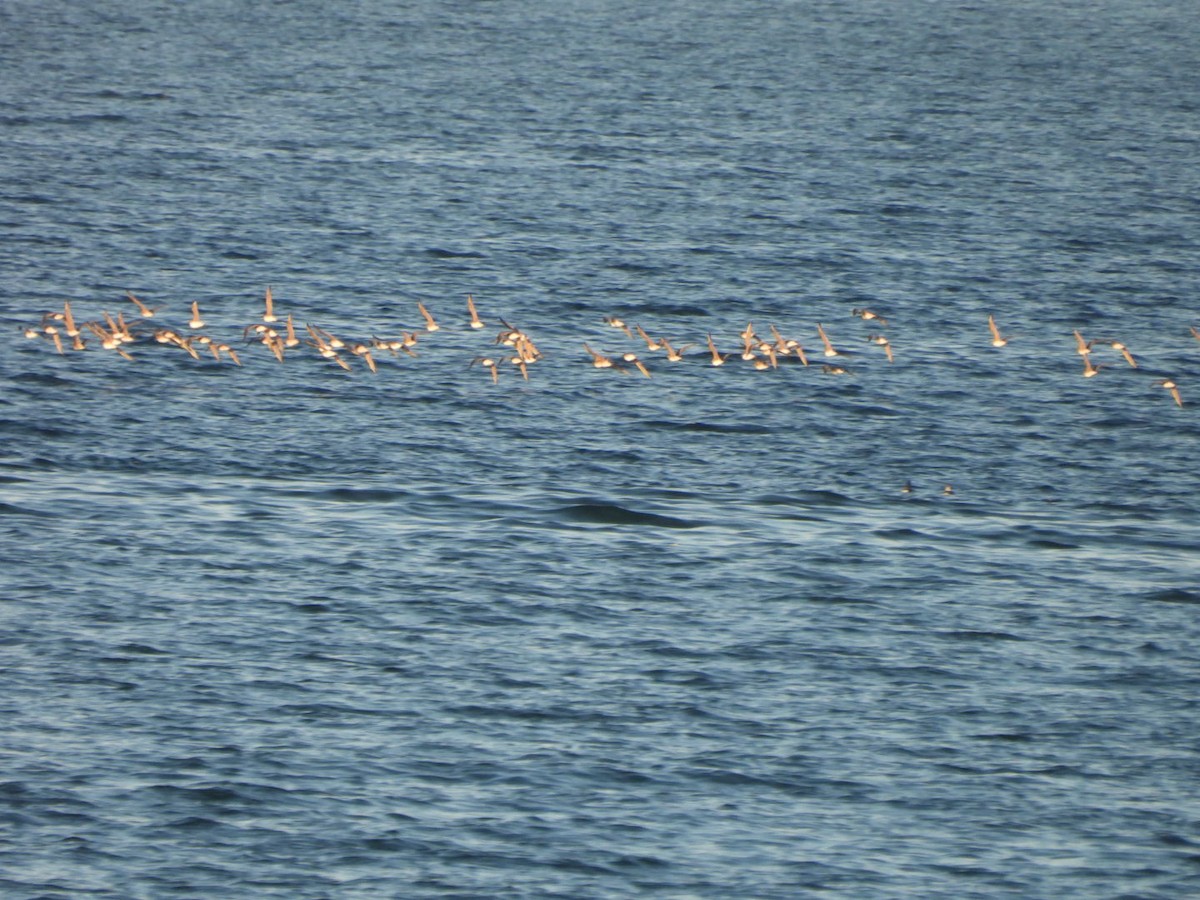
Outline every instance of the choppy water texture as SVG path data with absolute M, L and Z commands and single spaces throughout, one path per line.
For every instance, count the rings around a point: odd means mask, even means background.
M 0 893 L 13 898 L 979 897 L 1178 898 L 1199 892 L 1200 497 L 1200 308 L 1200 34 L 1189 2 L 730 2 L 78 3 L 15 0 L 0 7 L 0 324 L 0 553 Z M 65 354 L 20 332 L 69 301 L 79 321 L 133 312 L 126 290 L 161 308 L 153 322 L 183 331 L 197 300 L 213 336 L 241 349 L 242 367 L 153 342 L 144 322 L 126 360 L 97 346 Z M 409 355 L 342 370 L 304 346 L 278 363 L 262 345 L 240 343 L 270 284 L 281 312 L 356 340 L 422 329 L 418 300 L 443 324 Z M 505 362 L 496 385 L 474 357 L 494 351 L 500 317 L 529 333 L 543 354 L 524 380 Z M 738 358 L 740 330 L 798 338 L 813 362 L 760 371 Z M 694 348 L 676 364 L 602 321 L 609 315 Z M 1071 331 L 1131 348 L 1137 370 L 1105 343 L 1092 348 L 1101 373 L 1085 380 Z M 610 355 L 637 351 L 651 375 L 592 368 L 582 343 Z M 883 314 L 896 362 L 888 362 L 852 308 Z M 844 351 L 848 377 L 824 374 L 817 322 Z M 488 328 L 467 328 L 465 296 L 474 295 Z M 705 335 L 734 358 L 709 366 Z M 1012 341 L 991 347 L 988 314 Z M 1157 381 L 1178 383 L 1182 408 Z

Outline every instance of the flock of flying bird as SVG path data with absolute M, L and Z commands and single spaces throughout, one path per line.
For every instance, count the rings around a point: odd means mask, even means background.
M 46 312 L 38 325 L 25 328 L 26 338 L 50 341 L 59 354 L 87 349 L 86 332 L 98 340 L 100 346 L 132 361 L 135 357 L 124 347 L 142 337 L 134 328 L 152 327 L 153 342 L 182 350 L 198 361 L 203 352 L 241 366 L 236 347 L 203 333 L 207 325 L 196 301 L 191 304 L 191 317 L 184 330 L 153 326 L 159 308 L 149 306 L 130 291 L 126 296 L 137 312 L 129 322 L 122 311 L 115 316 L 103 311 L 102 320 L 76 321 L 68 301 L 61 310 Z M 322 358 L 350 371 L 348 356 L 361 360 L 373 373 L 377 371 L 376 352 L 417 357 L 418 331 L 402 331 L 397 338 L 372 337 L 366 340 L 345 340 L 323 328 L 306 323 L 302 339 L 290 314 L 283 320 L 276 312 L 271 287 L 266 287 L 262 319 L 242 328 L 242 346 L 259 342 L 281 363 L 289 353 L 311 347 Z M 502 351 L 473 358 L 470 365 L 485 368 L 494 383 L 499 381 L 501 367 L 510 363 L 528 381 L 530 367 L 543 358 L 529 334 L 500 319 L 502 327 L 494 342 Z M 772 325 L 770 341 L 758 336 L 751 322 L 739 335 L 742 350 L 735 355 L 760 370 L 776 368 L 783 359 L 809 366 L 809 356 L 798 340 L 786 338 Z M 653 338 L 639 326 L 631 327 L 620 318 L 609 316 L 603 321 L 632 339 L 644 340 L 648 353 L 662 352 L 668 362 L 681 362 L 692 343 L 676 347 L 667 338 Z M 1077 329 L 1073 334 L 1084 365 L 1082 375 L 1090 379 L 1109 363 L 1094 363 L 1091 358 L 1093 348 L 1102 344 L 1118 352 L 1127 364 L 1136 369 L 1139 364 L 1127 346 L 1120 340 L 1086 341 Z M 649 379 L 651 374 L 644 361 L 632 351 L 612 356 L 596 351 L 584 341 L 582 345 L 594 368 L 627 372 L 627 364 Z M 820 323 L 816 327 L 821 343 L 822 372 L 832 375 L 850 375 L 850 370 L 835 360 L 846 355 L 835 347 Z M 712 366 L 722 366 L 734 353 L 720 353 L 710 332 L 706 337 L 707 359 Z M 851 314 L 881 329 L 887 327 L 887 320 L 871 310 L 855 308 Z M 882 348 L 889 363 L 894 362 L 893 348 L 883 332 L 870 334 L 866 340 Z M 990 345 L 999 349 L 1010 343 L 989 314 Z M 1184 402 L 1175 380 L 1168 378 L 1156 380 L 1181 408 Z M 471 329 L 485 328 L 470 294 L 465 301 Z M 442 328 L 423 303 L 416 303 L 429 334 Z M 1200 329 L 1189 327 L 1193 337 L 1200 342 Z

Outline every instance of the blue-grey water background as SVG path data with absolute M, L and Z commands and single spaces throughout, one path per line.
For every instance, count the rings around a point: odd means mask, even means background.
M 688 2 L 152 2 L 8 0 L 0 11 L 0 895 L 16 898 L 732 897 L 1182 897 L 1200 893 L 1200 345 L 1188 331 L 1200 322 L 1200 20 L 1185 0 Z M 267 285 L 295 320 L 361 339 L 421 329 L 418 300 L 443 324 L 408 356 L 345 372 L 303 347 L 279 363 L 260 345 L 241 345 Z M 48 338 L 21 335 L 69 300 L 78 320 L 133 313 L 126 290 L 161 308 L 124 359 L 97 346 L 59 356 Z M 814 365 L 707 365 L 705 334 L 731 352 L 749 321 L 802 341 Z M 241 348 L 242 368 L 154 343 L 153 326 L 186 327 L 197 300 L 212 334 Z M 494 351 L 500 317 L 529 333 L 543 354 L 525 381 L 506 363 L 497 385 L 472 358 Z M 695 348 L 676 365 L 602 321 L 609 315 Z M 1097 345 L 1098 378 L 1082 379 L 1074 331 L 1130 346 L 1140 367 Z M 614 355 L 637 350 L 653 377 L 592 368 L 582 343 Z M 845 351 L 849 377 L 822 374 L 816 323 Z M 884 358 L 857 306 L 884 314 L 896 363 Z M 1013 340 L 989 346 L 988 314 Z M 489 325 L 467 328 L 468 293 Z M 1156 381 L 1179 384 L 1183 408 Z

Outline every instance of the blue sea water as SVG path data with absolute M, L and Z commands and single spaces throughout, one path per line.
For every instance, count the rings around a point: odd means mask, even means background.
M 1068 2 L 535 2 L 93 2 L 11 0 L 0 7 L 0 892 L 15 898 L 979 897 L 1176 898 L 1200 894 L 1200 341 L 1200 19 L 1176 0 Z M 243 333 L 260 318 L 267 284 L 281 313 L 350 339 L 418 332 L 417 353 L 341 369 L 304 345 L 279 361 Z M 139 335 L 124 360 L 85 329 L 82 353 L 21 334 L 67 302 L 80 323 L 122 313 Z M 800 340 L 811 359 L 760 371 L 737 356 L 746 324 Z M 192 301 L 242 366 L 154 342 L 155 327 L 188 332 Z M 497 384 L 475 358 L 495 353 L 502 320 L 527 332 L 543 355 L 523 377 L 502 360 Z M 605 323 L 608 316 L 693 347 L 679 364 Z M 593 368 L 583 343 L 615 358 L 634 351 L 650 371 Z M 845 377 L 824 373 L 818 322 L 844 352 Z M 1074 330 L 1091 340 L 1099 375 L 1083 379 Z M 714 368 L 704 347 L 708 334 L 731 359 Z M 160 310 L 139 323 L 128 290 Z M 488 326 L 468 328 L 468 293 Z M 991 347 L 987 316 L 1012 340 Z M 883 330 L 896 362 L 866 338 Z M 443 326 L 425 332 L 419 300 Z M 1182 408 L 1157 381 L 1178 383 Z M 886 327 L 850 315 L 875 309 Z

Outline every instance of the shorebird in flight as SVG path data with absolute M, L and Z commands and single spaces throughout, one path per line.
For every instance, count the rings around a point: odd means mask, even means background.
M 1084 340 L 1084 339 L 1078 330 L 1074 330 L 1073 333 L 1076 343 L 1076 347 L 1077 353 L 1085 357 L 1090 354 L 1091 343 Z
M 233 363 L 239 366 L 242 365 L 238 356 L 235 350 L 227 344 L 223 343 L 213 343 L 211 346 L 215 357 L 219 360 L 221 352 L 225 352 Z
M 1122 342 L 1118 340 L 1107 341 L 1111 347 L 1121 353 L 1127 363 L 1134 368 L 1138 368 L 1138 364 L 1126 345 Z
M 834 357 L 843 355 L 835 349 L 825 332 L 821 324 L 818 323 L 816 327 L 824 347 L 824 356 L 829 357 Z
M 467 306 L 470 317 L 470 327 L 473 329 L 482 329 L 486 324 L 480 319 L 475 306 L 472 295 L 468 294 L 467 301 Z
M 991 345 L 998 348 L 1007 345 L 1009 338 L 1002 336 L 994 320 L 993 316 L 989 314 L 988 319 L 989 329 L 992 335 Z
M 75 322 L 70 306 L 70 301 L 64 302 L 63 318 L 64 332 L 68 337 L 74 338 L 80 335 L 80 331 Z
M 740 335 L 743 341 L 743 350 L 741 354 L 742 359 L 748 361 L 753 361 L 757 355 L 755 349 L 759 343 L 756 336 L 750 329 Z
M 518 339 L 523 333 L 521 330 L 509 324 L 504 319 L 500 319 L 505 328 L 498 333 L 494 342 L 500 344 L 511 347 L 515 347 Z
M 182 340 L 181 336 L 173 330 L 164 328 L 156 330 L 153 335 L 156 342 L 162 344 L 171 344 L 180 345 Z
M 602 320 L 612 327 L 623 330 L 627 336 L 632 338 L 633 334 L 628 325 L 621 319 L 616 317 L 606 316 Z
M 542 356 L 540 352 L 531 340 L 522 332 L 518 337 L 515 343 L 514 348 L 522 361 L 528 364 L 538 361 Z
M 124 331 L 114 318 L 106 310 L 101 313 L 108 327 L 109 332 L 118 343 L 125 342 L 126 339 Z
M 310 326 L 306 326 L 310 335 L 314 335 L 316 331 L 328 346 L 334 350 L 340 350 L 345 348 L 345 342 L 327 330 Z
M 611 359 L 595 351 L 585 342 L 583 346 L 592 359 L 593 366 L 598 369 L 612 368 L 615 365 Z
M 154 317 L 156 310 L 162 307 L 156 307 L 152 308 L 148 306 L 130 291 L 127 291 L 126 296 L 135 306 L 138 310 L 139 314 L 142 318 L 150 318 Z
M 371 346 L 361 343 L 353 343 L 348 348 L 351 353 L 361 358 L 366 364 L 373 374 L 377 372 L 377 368 L 376 363 L 371 353 Z
M 372 345 L 375 349 L 387 351 L 392 354 L 394 358 L 399 358 L 399 351 L 405 349 L 402 341 L 391 339 L 385 339 L 373 336 L 371 340 Z
M 634 354 L 634 353 L 630 352 L 623 355 L 623 361 L 634 364 L 639 371 L 647 378 L 651 377 L 650 373 L 640 359 Z
M 1159 380 L 1154 383 L 1169 391 L 1178 407 L 1183 407 L 1183 402 L 1178 388 L 1176 384 L 1173 380 L 1168 378 Z
M 473 366 L 477 364 L 489 370 L 494 384 L 498 383 L 498 378 L 499 372 L 498 365 L 495 359 L 491 357 L 475 357 L 469 365 Z
M 57 351 L 60 355 L 65 355 L 61 336 L 57 327 L 53 325 L 45 325 L 42 330 L 43 335 L 54 343 Z
M 694 344 L 688 343 L 677 349 L 672 346 L 665 337 L 661 341 L 662 346 L 666 353 L 667 361 L 676 362 L 682 361 L 684 351 Z
M 290 312 L 286 321 L 286 335 L 284 342 L 285 347 L 289 349 L 299 346 L 301 342 L 296 334 L 293 320 L 293 316 Z
M 336 361 L 344 368 L 348 368 L 340 358 L 335 349 L 320 330 L 311 325 L 306 325 L 306 329 L 310 337 L 309 344 L 314 347 L 323 358 Z
M 69 337 L 73 338 L 76 345 L 81 342 L 79 338 L 80 332 L 75 323 L 69 301 L 64 303 L 64 308 L 62 312 L 44 312 L 40 325 L 36 328 L 31 327 L 25 330 L 26 337 L 30 338 L 43 337 L 53 342 L 59 353 L 63 354 L 63 346 L 58 326 L 50 323 L 62 323 L 64 333 Z
M 798 341 L 791 339 L 784 339 L 777 329 L 772 325 L 770 327 L 773 335 L 776 339 L 776 348 L 779 355 L 786 356 L 790 353 L 796 355 L 803 365 L 807 367 L 809 363 L 803 348 Z
M 99 323 L 90 321 L 84 324 L 90 330 L 99 338 L 102 348 L 108 350 L 120 350 L 121 338 L 113 332 L 105 330 Z
M 889 340 L 883 335 L 871 335 L 867 337 L 869 341 L 883 347 L 889 363 L 893 363 L 894 359 L 893 352 Z
M 431 332 L 436 332 L 441 328 L 424 305 L 419 300 L 417 303 L 419 311 L 426 321 L 426 331 Z
M 664 348 L 664 341 L 653 339 L 642 329 L 640 325 L 635 325 L 635 329 L 640 337 L 646 342 L 649 351 L 653 352 Z
M 265 291 L 265 295 L 264 299 L 265 307 L 262 321 L 266 323 L 273 323 L 278 321 L 278 317 L 274 314 L 272 288 L 268 285 Z
M 262 342 L 269 349 L 280 363 L 284 362 L 285 352 L 285 345 L 283 339 L 273 330 L 269 330 L 263 335 Z
M 887 327 L 888 323 L 886 319 L 874 312 L 868 309 L 862 309 L 856 308 L 852 310 L 852 315 L 862 318 L 865 321 L 876 321 L 881 327 Z
M 123 342 L 134 342 L 135 336 L 131 331 L 128 325 L 123 318 L 123 314 L 119 311 L 116 318 L 116 330 Z
M 722 366 L 725 362 L 726 356 L 719 353 L 712 337 L 711 333 L 707 333 L 707 345 L 711 355 L 711 366 Z
M 757 348 L 759 352 L 765 355 L 769 361 L 770 368 L 778 368 L 778 355 L 779 351 L 776 345 L 765 341 L 760 341 Z

